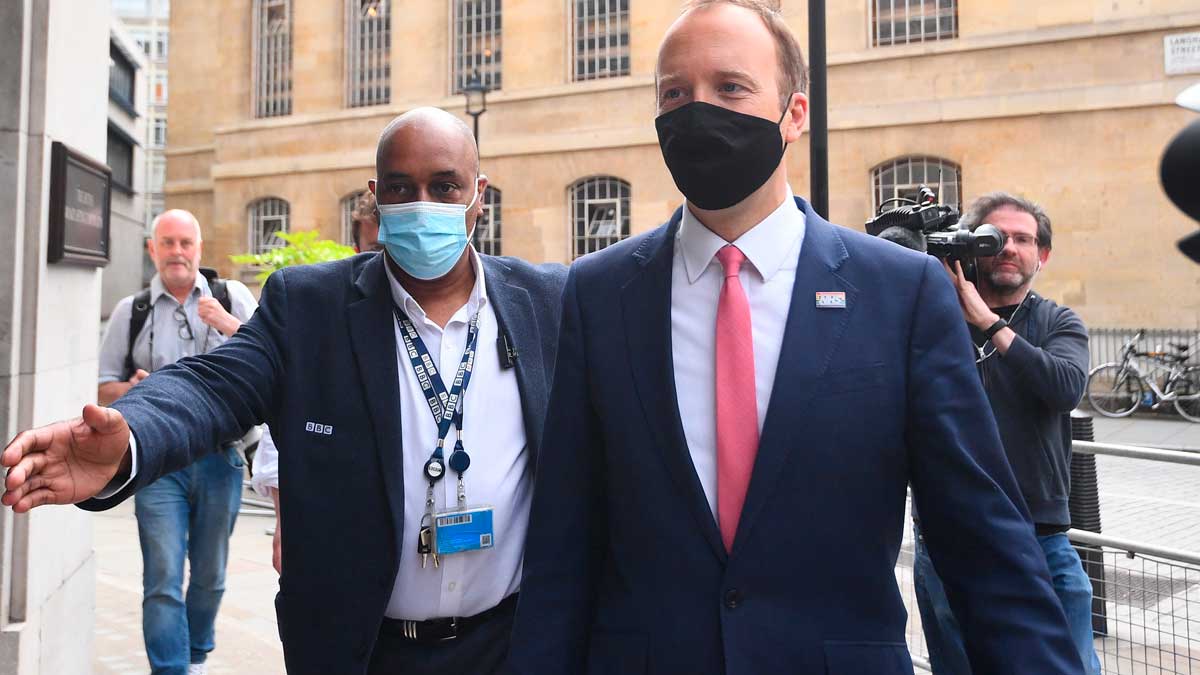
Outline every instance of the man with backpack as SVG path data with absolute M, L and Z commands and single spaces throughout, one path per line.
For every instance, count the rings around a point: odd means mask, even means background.
M 214 647 L 214 622 L 223 592 L 228 545 L 240 503 L 244 464 L 233 442 L 218 452 L 207 455 L 188 467 L 162 477 L 136 495 L 135 506 L 143 563 L 143 633 L 147 655 L 154 674 L 204 673 L 206 656 Z M 147 289 L 119 301 L 111 316 L 100 351 L 98 401 L 108 406 L 152 372 L 170 365 L 183 357 L 207 353 L 226 341 L 258 307 L 250 291 L 238 281 L 218 279 L 213 271 L 199 268 L 203 241 L 197 218 L 186 210 L 168 210 L 155 219 L 148 251 L 158 271 Z M 183 586 L 185 556 L 191 565 L 186 597 Z

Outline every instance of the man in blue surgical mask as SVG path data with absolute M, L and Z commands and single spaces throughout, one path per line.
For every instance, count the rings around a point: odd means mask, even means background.
M 279 450 L 279 515 L 283 534 L 278 617 L 288 673 L 494 673 L 505 657 L 518 592 L 533 470 L 540 449 L 565 273 L 561 265 L 535 267 L 519 260 L 481 255 L 468 244 L 488 181 L 480 173 L 476 146 L 467 125 L 444 111 L 423 107 L 397 118 L 382 132 L 377 149 L 377 179 L 368 183 L 379 203 L 381 252 L 365 253 L 343 261 L 278 271 L 264 285 L 259 311 L 224 347 L 155 372 L 107 410 L 88 405 L 80 418 L 20 434 L 0 457 L 10 469 L 3 503 L 20 512 L 47 503 L 85 502 L 83 508 L 107 509 L 163 474 L 187 465 L 210 449 L 203 439 L 230 436 L 232 431 L 267 420 Z

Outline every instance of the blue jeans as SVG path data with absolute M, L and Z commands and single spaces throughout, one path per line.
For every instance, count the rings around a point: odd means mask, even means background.
M 916 597 L 926 639 L 930 663 L 934 675 L 969 675 L 971 671 L 965 650 L 960 628 L 951 610 L 942 584 L 935 571 L 919 530 L 914 526 L 915 539 L 914 584 Z M 1101 675 L 1101 668 L 1093 643 L 1092 614 L 1092 587 L 1077 553 L 1064 533 L 1037 538 L 1045 556 L 1054 589 L 1065 611 L 1069 632 L 1089 675 Z
M 147 655 L 154 675 L 185 675 L 190 663 L 203 663 L 214 646 L 214 622 L 223 593 L 229 538 L 234 526 L 242 492 L 243 463 L 235 451 L 229 449 L 204 457 L 185 469 L 164 476 L 135 495 L 135 506 L 143 563 L 143 633 Z M 190 564 L 190 576 L 185 599 L 183 591 L 185 554 Z

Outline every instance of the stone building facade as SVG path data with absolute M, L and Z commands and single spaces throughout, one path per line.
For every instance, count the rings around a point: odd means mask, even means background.
M 271 244 L 274 229 L 317 229 L 330 238 L 342 238 L 346 201 L 373 175 L 373 150 L 380 129 L 395 115 L 419 105 L 435 105 L 467 117 L 461 87 L 474 76 L 495 87 L 479 120 L 483 171 L 491 178 L 500 252 L 536 261 L 561 260 L 660 224 L 681 202 L 656 146 L 654 68 L 660 38 L 679 11 L 679 0 L 215 0 L 172 7 L 166 206 L 192 209 L 205 227 L 207 262 L 233 274 L 227 255 Z M 1200 73 L 1167 74 L 1163 46 L 1168 36 L 1200 32 L 1200 14 L 1194 0 L 1104 1 L 835 0 L 828 3 L 831 220 L 859 229 L 882 198 L 911 192 L 919 177 L 943 188 L 946 199 L 964 201 L 996 188 L 1020 192 L 1043 203 L 1056 223 L 1055 256 L 1037 284 L 1042 292 L 1079 310 L 1091 325 L 1200 328 L 1200 274 L 1174 250 L 1174 241 L 1194 227 L 1161 193 L 1156 172 L 1163 147 L 1193 115 L 1171 103 Z M 794 192 L 808 194 L 808 137 L 786 153 Z M 802 40 L 807 41 L 805 3 L 784 0 L 784 13 Z

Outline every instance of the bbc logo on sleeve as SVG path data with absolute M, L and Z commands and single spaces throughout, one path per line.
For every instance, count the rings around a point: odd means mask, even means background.
M 307 421 L 305 426 L 305 430 L 312 433 L 324 435 L 332 435 L 333 431 L 333 427 L 330 425 L 326 425 L 319 423 L 315 423 L 311 421 Z

